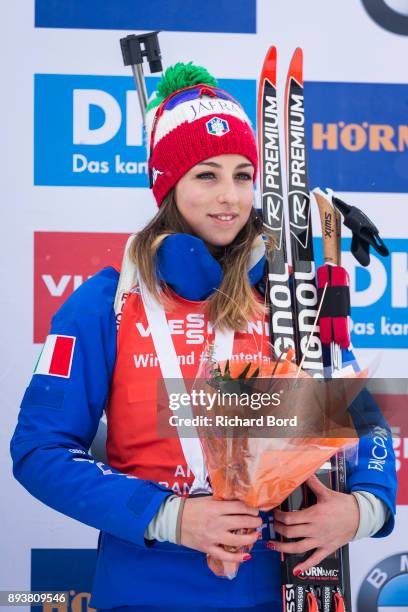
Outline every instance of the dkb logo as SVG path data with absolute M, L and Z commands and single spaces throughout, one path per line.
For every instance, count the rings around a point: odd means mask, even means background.
M 132 77 L 121 77 L 36 74 L 35 79 L 35 155 L 34 180 L 37 185 L 132 187 L 148 187 L 146 149 L 141 115 Z M 254 123 L 255 116 L 256 84 L 253 80 L 228 80 L 220 80 L 219 85 L 239 100 Z M 148 95 L 156 89 L 158 77 L 146 77 Z M 219 136 L 229 126 L 216 124 L 213 132 Z

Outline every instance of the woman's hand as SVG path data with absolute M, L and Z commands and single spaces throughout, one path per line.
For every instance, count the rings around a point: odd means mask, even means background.
M 286 543 L 274 541 L 267 544 L 268 548 L 285 553 L 303 553 L 314 550 L 307 560 L 297 565 L 293 571 L 294 575 L 298 575 L 319 563 L 330 554 L 350 541 L 356 533 L 359 525 L 359 506 L 353 495 L 340 493 L 327 488 L 315 475 L 305 481 L 317 498 L 316 504 L 300 511 L 284 512 L 278 509 L 274 510 L 274 526 L 275 532 L 287 538 L 296 538 L 300 541 Z
M 247 553 L 239 552 L 229 552 L 222 547 L 229 546 L 239 548 L 246 546 L 252 547 L 258 538 L 258 532 L 254 530 L 262 526 L 262 522 L 258 510 L 247 506 L 242 501 L 215 501 L 211 495 L 203 497 L 189 498 L 185 501 L 182 517 L 181 530 L 181 544 L 185 546 L 211 555 L 220 561 L 227 562 L 239 563 L 250 558 Z M 250 529 L 251 533 L 243 535 L 232 532 L 239 529 Z

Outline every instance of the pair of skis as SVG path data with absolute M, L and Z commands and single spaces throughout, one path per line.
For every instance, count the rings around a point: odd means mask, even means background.
M 284 201 L 283 178 L 280 152 L 277 89 L 277 47 L 271 47 L 266 56 L 261 75 L 258 96 L 258 140 L 260 163 L 260 177 L 263 219 L 266 232 L 274 239 L 275 249 L 268 255 L 267 264 L 268 268 L 266 289 L 268 306 L 270 310 L 271 343 L 277 356 L 294 348 L 297 364 L 315 378 L 324 377 L 322 346 L 317 321 L 319 302 L 315 278 L 315 268 L 311 222 L 305 128 L 303 84 L 303 54 L 300 48 L 296 49 L 291 61 L 287 75 L 284 104 L 287 190 L 287 208 Z M 350 601 L 348 547 L 344 547 L 318 565 L 313 575 L 294 577 L 293 568 L 308 555 L 282 555 L 283 612 L 351 611 Z M 318 475 L 325 485 L 340 491 L 345 491 L 345 463 L 343 454 L 339 453 Z M 314 503 L 313 497 L 305 486 L 292 493 L 282 508 L 288 511 L 296 510 Z M 290 283 L 285 234 L 285 207 L 288 211 L 293 272 L 293 277 Z M 341 351 L 333 345 L 331 353 L 336 357 L 335 370 L 341 370 Z M 339 251 L 338 232 L 334 237 Z

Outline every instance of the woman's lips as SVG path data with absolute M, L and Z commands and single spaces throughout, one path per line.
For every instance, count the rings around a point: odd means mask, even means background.
M 238 215 L 233 213 L 221 213 L 223 214 L 219 214 L 209 215 L 212 220 L 218 225 L 224 226 L 228 226 L 233 225 L 235 221 L 238 217 Z

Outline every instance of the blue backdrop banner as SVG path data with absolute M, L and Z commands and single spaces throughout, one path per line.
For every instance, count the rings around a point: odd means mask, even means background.
M 35 128 L 34 161 L 34 181 L 36 185 L 135 187 L 148 187 L 146 153 L 146 148 L 137 94 L 131 77 L 83 75 L 69 75 L 37 74 L 35 78 L 35 101 L 34 120 Z M 219 86 L 225 89 L 240 101 L 255 125 L 256 82 L 252 80 L 220 79 Z M 149 95 L 157 87 L 158 77 L 147 77 L 146 81 Z
M 35 27 L 102 29 L 188 31 L 238 33 L 256 33 L 256 0 L 208 0 L 198 3 L 193 0 L 151 0 L 146 1 L 138 0 L 76 0 L 36 0 L 35 13 Z
M 34 179 L 36 185 L 139 187 L 147 187 L 146 151 L 138 101 L 132 78 L 114 76 L 36 74 L 35 79 L 35 163 Z M 408 101 L 408 85 L 319 82 L 306 82 L 305 87 L 305 113 L 311 187 L 330 187 L 336 191 L 404 193 L 408 191 L 408 127 L 406 117 Z M 256 111 L 256 80 L 220 79 L 219 84 L 241 101 L 255 128 Z M 146 77 L 148 92 L 152 92 L 157 85 L 158 77 Z
M 305 84 L 305 111 L 308 147 L 311 153 L 310 166 L 310 182 L 311 186 L 331 187 L 337 191 L 370 192 L 408 192 L 408 124 L 407 119 L 408 97 L 408 85 L 400 84 L 309 82 Z
M 43 612 L 48 608 L 67 612 L 71 612 L 92 609 L 88 606 L 89 602 L 96 562 L 97 549 L 60 549 L 45 548 L 31 550 L 31 590 L 45 592 L 51 591 L 66 592 L 69 598 L 66 604 L 56 604 L 54 609 L 51 604 L 30 607 L 32 612 Z

